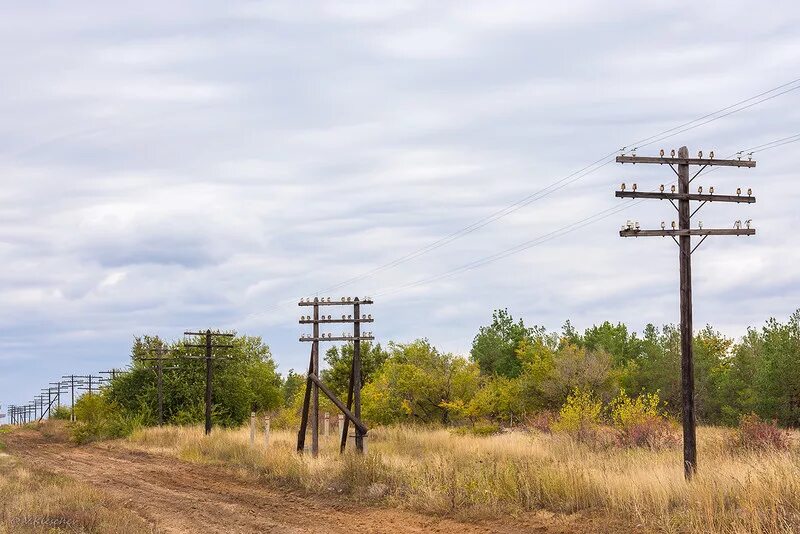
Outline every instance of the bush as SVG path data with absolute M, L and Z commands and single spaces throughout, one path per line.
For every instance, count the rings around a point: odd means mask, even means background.
M 779 428 L 774 420 L 770 422 L 762 420 L 758 415 L 754 414 L 744 415 L 740 418 L 739 425 L 734 436 L 732 445 L 736 447 L 751 450 L 787 450 L 790 446 L 789 438 L 786 432 Z
M 584 442 L 594 441 L 597 436 L 597 431 L 601 423 L 602 403 L 591 391 L 582 391 L 576 388 L 559 411 L 558 419 L 550 426 L 553 431 L 566 432 L 579 441 Z
M 617 434 L 617 441 L 619 445 L 626 447 L 645 447 L 653 449 L 657 449 L 678 446 L 679 440 L 675 423 L 668 418 L 664 409 L 658 393 L 642 394 L 632 400 L 623 389 L 609 404 L 609 415 Z
M 52 412 L 50 416 L 51 419 L 62 420 L 71 420 L 71 412 L 70 408 L 63 406 L 59 407 L 55 408 Z
M 82 444 L 98 440 L 118 438 L 128 436 L 136 429 L 142 427 L 146 416 L 142 415 L 125 415 L 119 407 L 108 402 L 102 394 L 88 394 L 83 396 L 75 403 L 75 412 L 76 420 L 71 427 L 72 438 L 76 443 Z

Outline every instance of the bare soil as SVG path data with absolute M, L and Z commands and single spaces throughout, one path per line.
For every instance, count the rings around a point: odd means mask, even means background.
M 553 533 L 594 532 L 617 532 L 627 530 L 598 517 L 570 516 L 542 512 L 521 517 L 481 522 L 465 522 L 450 518 L 428 516 L 406 510 L 377 507 L 335 497 L 315 496 L 269 486 L 246 475 L 224 467 L 193 464 L 167 457 L 128 449 L 112 442 L 79 446 L 71 445 L 62 434 L 20 429 L 3 437 L 9 452 L 31 465 L 83 481 L 119 501 L 121 506 L 134 512 L 150 523 L 157 533 L 306 533 L 310 532 L 341 533 L 363 532 L 374 533 L 509 533 L 530 532 Z

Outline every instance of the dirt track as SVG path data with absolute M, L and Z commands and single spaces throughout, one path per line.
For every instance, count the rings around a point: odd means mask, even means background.
M 46 437 L 37 431 L 21 430 L 5 437 L 9 452 L 38 467 L 87 481 L 148 521 L 158 533 L 206 533 L 304 532 L 348 533 L 357 532 L 392 533 L 396 532 L 425 533 L 432 532 L 465 534 L 492 532 L 534 532 L 561 533 L 598 530 L 599 524 L 575 517 L 561 519 L 543 514 L 530 516 L 524 519 L 478 524 L 428 516 L 402 510 L 361 506 L 354 502 L 333 498 L 311 497 L 269 487 L 224 468 L 186 463 L 174 459 L 126 449 L 112 443 L 75 447 L 54 436 Z

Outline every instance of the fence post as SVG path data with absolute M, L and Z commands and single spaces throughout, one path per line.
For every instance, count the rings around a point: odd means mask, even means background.
M 340 436 L 339 437 L 341 443 L 344 439 L 344 415 L 342 414 L 338 414 L 338 428 Z
M 254 447 L 255 441 L 256 419 L 256 414 L 255 412 L 251 412 L 250 425 L 250 445 Z
M 326 412 L 324 414 L 324 435 L 325 437 L 329 436 L 330 432 L 330 413 Z
M 266 415 L 264 419 L 264 423 L 265 431 L 264 437 L 265 441 L 264 440 L 265 447 L 269 447 L 270 427 L 270 416 Z

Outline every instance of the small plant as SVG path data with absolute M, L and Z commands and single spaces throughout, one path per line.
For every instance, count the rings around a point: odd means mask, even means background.
M 680 442 L 674 424 L 667 416 L 658 393 L 646 393 L 634 398 L 629 397 L 624 389 L 609 403 L 609 415 L 617 434 L 617 443 L 624 447 L 644 447 L 655 449 L 674 447 Z
M 559 411 L 558 419 L 550 426 L 552 430 L 558 432 L 566 432 L 579 441 L 586 442 L 594 441 L 601 423 L 602 403 L 591 391 L 583 391 L 576 388 Z
M 51 414 L 50 418 L 58 420 L 71 420 L 71 412 L 69 408 L 64 406 L 61 406 L 54 409 Z
M 787 433 L 778 427 L 776 421 L 765 421 L 755 414 L 743 415 L 740 419 L 739 425 L 734 436 L 732 445 L 742 449 L 755 450 L 788 450 L 790 446 L 790 442 Z

